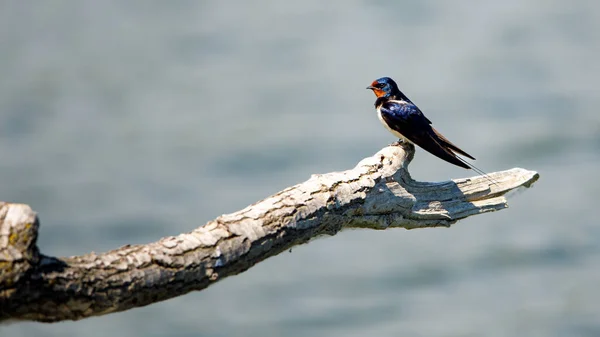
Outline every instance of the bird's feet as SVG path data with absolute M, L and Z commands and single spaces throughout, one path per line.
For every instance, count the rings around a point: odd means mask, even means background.
M 409 147 L 413 146 L 414 148 L 414 144 L 411 142 L 405 139 L 399 139 L 395 142 L 390 144 L 390 146 L 398 146 Z
M 398 140 L 388 145 L 391 146 L 402 146 L 407 143 L 408 142 L 406 142 L 402 139 L 398 139 Z

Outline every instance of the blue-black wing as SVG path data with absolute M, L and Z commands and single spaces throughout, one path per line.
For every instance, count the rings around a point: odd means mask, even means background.
M 426 118 L 416 105 L 409 103 L 400 103 L 397 101 L 386 101 L 379 107 L 382 118 L 389 126 L 420 147 L 434 155 L 448 162 L 464 168 L 470 169 L 472 167 L 456 156 L 455 152 L 474 160 L 475 158 L 459 148 L 448 140 L 431 126 L 431 121 Z

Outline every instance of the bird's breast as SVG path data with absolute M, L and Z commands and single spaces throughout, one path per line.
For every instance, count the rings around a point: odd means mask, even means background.
M 396 137 L 402 140 L 407 142 L 412 143 L 410 140 L 405 137 L 398 131 L 393 129 L 384 119 L 381 112 L 380 108 L 377 108 L 377 112 L 378 118 L 385 128 Z

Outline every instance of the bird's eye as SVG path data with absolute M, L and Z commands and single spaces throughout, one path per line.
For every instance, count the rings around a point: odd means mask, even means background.
M 378 88 L 382 88 L 386 85 L 383 83 L 379 83 L 375 86 Z

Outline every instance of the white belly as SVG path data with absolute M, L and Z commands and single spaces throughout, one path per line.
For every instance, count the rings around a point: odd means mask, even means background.
M 381 114 L 380 109 L 377 109 L 377 112 L 378 118 L 385 128 L 396 137 L 400 139 L 409 143 L 413 143 L 411 141 L 398 132 L 389 127 L 385 121 L 384 120 Z

